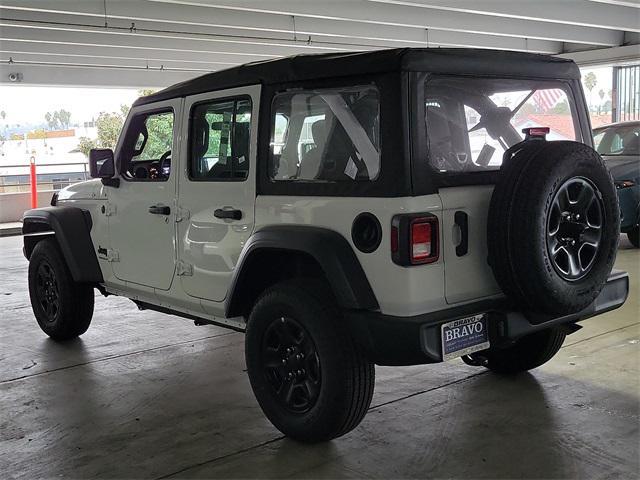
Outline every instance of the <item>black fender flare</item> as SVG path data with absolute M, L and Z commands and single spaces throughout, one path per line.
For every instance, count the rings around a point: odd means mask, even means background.
M 90 234 L 92 223 L 91 215 L 88 211 L 77 207 L 65 206 L 54 206 L 29 210 L 23 216 L 24 254 L 28 260 L 36 244 L 48 235 L 54 236 L 60 248 L 74 281 L 80 283 L 103 283 L 103 278 Z
M 368 310 L 379 310 L 379 305 L 363 269 L 350 244 L 340 233 L 325 228 L 294 225 L 278 225 L 265 227 L 254 233 L 248 240 L 239 257 L 225 301 L 225 313 L 227 318 L 235 316 L 240 309 L 239 287 L 246 281 L 252 257 L 265 250 L 290 251 L 308 254 L 318 263 L 325 275 L 340 306 L 347 309 Z

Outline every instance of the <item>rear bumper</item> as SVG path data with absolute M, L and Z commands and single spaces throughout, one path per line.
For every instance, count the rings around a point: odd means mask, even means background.
M 482 301 L 432 313 L 409 317 L 396 317 L 374 312 L 351 312 L 347 314 L 350 329 L 371 360 L 380 365 L 411 365 L 442 362 L 442 353 L 440 328 L 443 323 L 473 315 L 486 312 L 488 316 L 490 341 L 492 346 L 498 348 L 508 346 L 525 335 L 551 327 L 566 324 L 572 324 L 615 309 L 621 306 L 627 298 L 629 285 L 628 274 L 622 271 L 612 271 L 600 294 L 590 306 L 575 314 L 558 317 L 536 313 L 520 311 L 509 308 L 505 300 L 494 300 Z

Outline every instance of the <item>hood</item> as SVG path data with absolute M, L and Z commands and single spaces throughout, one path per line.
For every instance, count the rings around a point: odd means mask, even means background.
M 93 200 L 106 198 L 104 191 L 104 186 L 99 178 L 89 180 L 74 184 L 62 189 L 58 193 L 58 201 L 73 200 Z

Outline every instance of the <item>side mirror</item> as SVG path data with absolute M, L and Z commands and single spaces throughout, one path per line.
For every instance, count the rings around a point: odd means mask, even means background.
M 98 178 L 105 179 L 112 178 L 115 174 L 114 152 L 110 149 L 91 149 L 89 156 L 90 176 L 93 178 Z

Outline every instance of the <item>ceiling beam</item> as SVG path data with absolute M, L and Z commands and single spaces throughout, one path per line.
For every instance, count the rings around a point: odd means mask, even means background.
M 363 0 L 354 0 L 343 2 L 310 2 L 301 0 L 295 2 L 264 0 L 260 2 L 237 0 L 190 0 L 183 2 L 163 2 L 139 0 L 117 1 L 107 0 L 107 21 L 117 18 L 130 21 L 145 20 L 172 24 L 195 25 L 287 33 L 293 36 L 294 32 L 311 35 L 317 34 L 322 35 L 334 34 L 346 37 L 365 37 L 376 38 L 381 30 L 383 36 L 401 38 L 403 29 L 460 32 L 478 35 L 478 43 L 482 48 L 482 36 L 487 35 L 601 45 L 617 45 L 620 39 L 618 32 L 593 28 L 552 24 L 515 19 L 507 22 L 488 17 L 464 13 L 430 10 L 422 8 L 380 4 L 373 8 Z M 70 0 L 2 0 L 2 8 L 9 10 L 36 11 L 42 13 L 64 13 L 74 15 L 93 16 L 104 21 L 104 4 L 102 0 L 85 0 L 81 2 Z
M 366 0 L 371 3 L 393 5 L 397 7 L 404 6 L 420 7 L 426 9 L 435 9 L 444 11 L 465 13 L 483 16 L 518 19 L 557 24 L 616 30 L 640 31 L 640 10 L 624 5 L 611 3 L 605 4 L 583 0 L 513 0 L 507 1 L 495 0 Z
M 338 36 L 340 30 L 336 29 L 325 35 L 310 34 L 318 30 L 314 25 L 316 19 L 302 18 L 297 39 L 287 39 L 283 33 L 266 32 L 268 36 L 261 39 L 255 31 L 216 28 L 210 29 L 201 26 L 181 27 L 189 32 L 168 30 L 169 26 L 160 22 L 140 21 L 135 22 L 135 31 L 130 31 L 131 20 L 110 19 L 108 28 L 100 26 L 97 17 L 84 17 L 61 14 L 50 19 L 51 24 L 38 21 L 36 12 L 13 12 L 0 9 L 0 37 L 5 39 L 62 41 L 60 31 L 72 41 L 72 35 L 76 33 L 91 35 L 94 39 L 84 39 L 83 44 L 90 40 L 96 44 L 104 43 L 105 35 L 116 35 L 121 39 L 116 42 L 106 40 L 113 46 L 125 46 L 122 41 L 133 47 L 139 45 L 143 47 L 149 38 L 170 39 L 170 42 L 155 42 L 153 46 L 166 45 L 168 49 L 178 47 L 176 40 L 193 44 L 188 46 L 200 45 L 200 51 L 218 52 L 227 48 L 236 51 L 240 48 L 246 55 L 247 50 L 258 55 L 282 56 L 297 53 L 349 50 L 363 50 L 404 46 L 422 47 L 426 46 L 461 47 L 473 46 L 478 48 L 505 49 L 553 54 L 561 51 L 562 43 L 532 39 L 516 39 L 500 36 L 480 35 L 456 32 L 404 29 L 397 40 L 391 40 L 393 34 L 390 30 L 403 30 L 396 27 L 382 26 L 377 39 L 372 39 L 362 27 L 371 27 L 363 24 L 355 24 L 354 33 L 361 33 L 359 37 Z M 28 30 L 19 35 L 15 32 L 21 28 Z M 53 33 L 43 34 L 47 29 Z
M 625 46 L 601 49 L 596 49 L 585 51 L 579 51 L 562 54 L 559 57 L 571 59 L 581 66 L 612 65 L 637 64 L 640 62 L 639 52 L 640 48 L 638 45 L 628 45 Z
M 57 43 L 33 41 L 20 41 L 11 40 L 0 42 L 0 51 L 11 53 L 15 61 L 23 60 L 20 54 L 33 55 L 66 55 L 71 58 L 76 56 L 83 57 L 91 57 L 107 59 L 126 59 L 148 61 L 150 65 L 160 66 L 165 63 L 182 61 L 196 64 L 200 63 L 210 65 L 215 69 L 220 68 L 226 68 L 250 61 L 264 60 L 264 56 L 252 58 L 246 56 L 220 55 L 209 53 L 188 52 L 163 50 L 157 51 L 140 50 L 134 47 L 124 47 L 102 46 L 94 44 L 62 43 Z
M 95 55 L 30 53 L 5 50 L 3 45 L 0 51 L 0 63 L 17 66 L 24 65 L 80 66 L 85 66 L 91 68 L 102 67 L 107 68 L 120 67 L 155 70 L 174 70 L 194 72 L 196 74 L 202 74 L 229 67 L 205 62 L 194 62 L 186 60 L 173 60 L 151 61 L 135 58 L 112 56 L 108 57 Z
M 0 22 L 0 41 L 9 40 L 74 43 L 89 45 L 93 44 L 108 47 L 133 47 L 143 50 L 160 51 L 164 50 L 200 53 L 213 53 L 224 55 L 246 56 L 251 58 L 264 57 L 263 59 L 295 54 L 305 51 L 309 53 L 323 53 L 333 51 L 344 51 L 349 49 L 344 47 L 307 45 L 303 43 L 294 44 L 277 41 L 249 41 L 238 39 L 225 39 L 178 34 L 158 34 L 98 29 L 90 27 L 83 28 L 40 25 L 27 25 L 23 23 L 16 23 Z
M 58 86 L 81 87 L 145 88 L 162 88 L 198 76 L 194 72 L 164 71 L 151 71 L 139 69 L 113 68 L 109 69 L 103 68 L 69 67 L 45 65 L 41 66 L 31 65 L 12 65 L 0 64 L 0 84 L 7 85 Z M 20 83 L 8 81 L 9 73 L 20 73 L 22 77 Z
M 587 27 L 545 23 L 515 18 L 510 18 L 508 22 L 490 17 L 476 14 L 380 3 L 374 8 L 365 0 L 355 0 L 340 2 L 326 2 L 302 0 L 291 2 L 284 0 L 264 0 L 257 2 L 250 0 L 149 0 L 150 2 L 194 7 L 201 6 L 222 10 L 277 15 L 288 17 L 306 17 L 337 21 L 354 21 L 411 28 L 424 28 L 471 33 L 499 35 L 611 46 L 619 44 L 620 40 L 619 32 Z
M 302 18 L 298 20 L 295 39 L 293 33 L 214 26 L 174 24 L 155 21 L 139 20 L 132 22 L 128 19 L 108 18 L 108 27 L 104 27 L 104 19 L 95 16 L 58 13 L 44 13 L 35 11 L 2 9 L 0 4 L 0 20 L 16 25 L 24 24 L 28 26 L 38 24 L 42 26 L 92 27 L 102 30 L 130 30 L 133 22 L 136 31 L 141 32 L 162 34 L 167 33 L 184 33 L 194 36 L 242 38 L 245 42 L 252 40 L 278 40 L 289 44 L 340 45 L 350 49 L 357 49 L 361 47 L 380 48 L 407 46 L 424 47 L 428 44 L 436 46 L 459 45 L 472 45 L 481 48 L 507 48 L 512 39 L 496 36 L 481 36 L 434 30 L 428 36 L 426 30 L 400 28 L 391 26 L 380 25 L 376 27 L 364 23 L 324 22 L 321 26 L 316 19 Z M 532 40 L 528 43 L 531 51 L 546 53 L 554 53 L 560 50 L 561 46 L 560 42 Z M 523 42 L 515 47 L 525 46 Z

